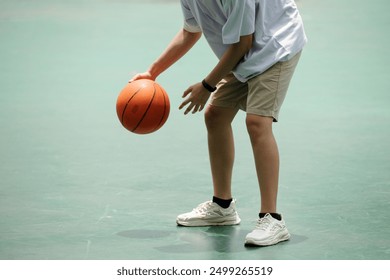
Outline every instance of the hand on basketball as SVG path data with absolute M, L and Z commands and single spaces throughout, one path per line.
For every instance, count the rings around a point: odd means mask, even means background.
M 154 82 L 155 78 L 155 77 L 152 76 L 150 72 L 146 71 L 148 72 L 139 73 L 132 77 L 128 82 L 130 83 L 136 80 L 143 79 L 153 80 Z
M 189 87 L 183 94 L 183 98 L 187 97 L 182 103 L 179 107 L 179 109 L 181 109 L 188 105 L 188 106 L 183 114 L 187 114 L 192 111 L 193 114 L 202 111 L 206 104 L 211 94 L 211 93 L 204 88 L 202 84 L 203 83 L 198 83 Z

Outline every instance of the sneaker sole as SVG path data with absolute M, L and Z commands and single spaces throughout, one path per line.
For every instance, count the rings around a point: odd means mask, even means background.
M 210 222 L 200 220 L 196 221 L 192 221 L 188 222 L 176 220 L 177 225 L 181 226 L 190 227 L 194 227 L 213 226 L 228 226 L 237 225 L 242 221 L 240 220 L 242 219 L 238 218 L 234 221 Z
M 286 241 L 290 239 L 290 235 L 287 231 L 287 233 L 282 233 L 276 236 L 272 239 L 259 241 L 255 239 L 251 238 L 246 238 L 245 243 L 246 246 L 270 246 Z

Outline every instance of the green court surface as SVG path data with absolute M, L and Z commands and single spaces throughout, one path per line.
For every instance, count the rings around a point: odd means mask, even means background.
M 125 130 L 118 121 L 115 109 L 116 96 L 133 74 L 144 71 L 161 52 L 183 24 L 179 1 L 72 0 L 0 1 L 0 260 L 46 259 L 53 260 L 158 259 L 285 259 L 332 259 L 372 260 L 390 258 L 390 79 L 388 47 L 390 43 L 388 9 L 390 5 L 387 0 L 358 1 L 346 0 L 297 0 L 304 21 L 309 41 L 304 51 L 282 110 L 279 123 L 274 125 L 281 156 L 280 188 L 278 205 L 292 236 L 290 241 L 270 247 L 254 248 L 244 246 L 244 236 L 254 228 L 259 206 L 258 190 L 250 144 L 244 121 L 246 114 L 240 113 L 234 122 L 236 149 L 233 189 L 242 223 L 234 227 L 185 228 L 176 226 L 175 219 L 178 214 L 189 211 L 212 196 L 205 127 L 202 114 L 184 116 L 178 109 L 183 91 L 190 85 L 201 80 L 218 62 L 203 38 L 190 53 L 157 80 L 168 91 L 171 102 L 171 112 L 167 123 L 158 132 L 148 135 L 135 135 Z

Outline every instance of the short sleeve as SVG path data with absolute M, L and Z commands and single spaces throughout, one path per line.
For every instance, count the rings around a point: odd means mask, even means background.
M 200 32 L 202 31 L 200 27 L 192 13 L 186 1 L 185 0 L 181 0 L 181 5 L 183 13 L 184 19 L 184 24 L 183 28 L 188 31 L 193 33 Z
M 222 32 L 222 38 L 224 44 L 233 44 L 239 42 L 241 36 L 249 35 L 255 32 L 255 1 L 251 0 L 224 0 L 223 3 L 223 7 L 227 20 L 223 27 Z

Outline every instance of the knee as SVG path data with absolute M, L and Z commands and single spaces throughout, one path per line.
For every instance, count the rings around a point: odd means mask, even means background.
M 261 137 L 263 137 L 267 135 L 272 134 L 272 124 L 273 120 L 272 118 L 255 115 L 252 115 L 248 114 L 246 118 L 246 125 L 248 133 L 252 140 L 253 139 L 257 139 Z
M 205 122 L 207 129 L 209 132 L 214 131 L 228 127 L 230 127 L 232 121 L 235 115 L 236 111 L 236 110 L 217 107 L 215 106 L 208 106 L 206 109 L 204 116 L 205 118 Z
M 205 119 L 205 123 L 207 130 L 212 131 L 219 127 L 220 126 L 219 121 L 220 123 L 220 115 L 216 109 L 212 106 L 208 106 L 205 111 L 204 117 Z

